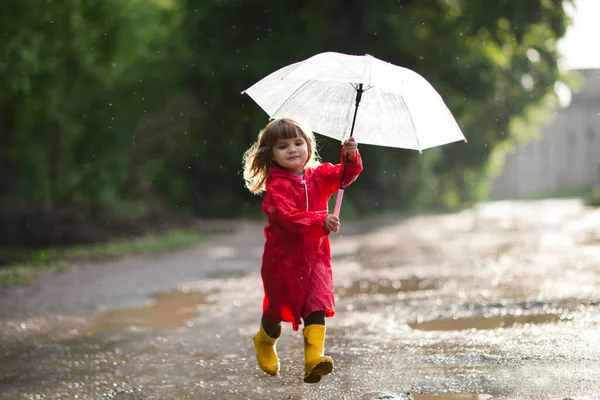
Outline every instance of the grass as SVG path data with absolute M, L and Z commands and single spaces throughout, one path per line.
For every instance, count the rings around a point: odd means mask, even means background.
M 105 261 L 125 256 L 146 253 L 157 253 L 177 250 L 198 244 L 203 238 L 203 234 L 197 231 L 189 230 L 169 230 L 164 232 L 128 239 L 120 239 L 103 243 L 55 248 L 35 249 L 0 248 L 0 256 L 10 257 L 19 261 L 0 268 L 0 287 L 5 287 L 25 284 L 29 282 L 34 275 L 36 271 L 42 270 L 63 268 L 77 262 L 100 261 Z
M 584 198 L 589 191 L 589 188 L 571 188 L 569 189 L 560 190 L 549 194 L 530 195 L 519 197 L 496 197 L 490 198 L 490 201 L 518 200 L 519 201 L 535 201 L 549 199 L 565 199 L 580 198 Z
M 587 206 L 594 207 L 600 207 L 600 186 L 599 186 L 588 192 L 584 198 L 584 202 Z

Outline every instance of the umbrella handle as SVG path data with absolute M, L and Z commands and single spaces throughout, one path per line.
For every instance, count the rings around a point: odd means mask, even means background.
M 341 207 L 344 191 L 344 189 L 339 189 L 336 196 L 336 200 L 335 204 L 334 213 L 335 216 L 339 217 L 339 215 Z
M 346 170 L 347 163 L 349 162 L 349 157 L 350 156 L 346 155 L 346 159 L 343 165 L 343 169 L 341 177 L 340 188 L 337 193 L 335 206 L 334 211 L 335 216 L 339 217 L 339 213 L 341 208 L 342 200 L 344 192 L 344 181 Z M 363 91 L 363 85 L 361 82 L 356 89 L 357 92 L 356 99 L 354 114 L 350 133 L 350 137 L 352 137 L 355 126 L 358 108 L 360 103 Z

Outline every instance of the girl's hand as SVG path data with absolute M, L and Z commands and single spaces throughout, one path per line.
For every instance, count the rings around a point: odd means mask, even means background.
M 354 155 L 357 149 L 357 143 L 354 137 L 350 137 L 350 138 L 344 141 L 343 144 L 343 148 L 345 152 L 346 155 L 352 158 Z
M 327 230 L 334 232 L 338 232 L 340 225 L 339 218 L 336 216 L 332 214 L 328 214 L 326 220 L 326 226 Z

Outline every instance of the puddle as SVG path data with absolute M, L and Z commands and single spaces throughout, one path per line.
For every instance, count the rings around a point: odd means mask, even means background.
M 232 279 L 243 278 L 248 276 L 248 272 L 244 270 L 236 269 L 219 269 L 210 272 L 206 274 L 206 278 L 211 279 L 225 279 L 234 278 Z
M 430 331 L 450 331 L 469 330 L 473 329 L 480 330 L 485 330 L 511 327 L 516 325 L 533 324 L 540 324 L 557 322 L 562 320 L 561 316 L 553 314 L 541 314 L 537 315 L 521 315 L 517 316 L 509 315 L 505 316 L 468 318 L 450 319 L 442 319 L 408 324 L 412 329 Z
M 434 395 L 416 394 L 413 396 L 415 400 L 487 400 L 492 399 L 492 395 L 478 394 L 446 394 Z
M 148 306 L 136 308 L 130 308 L 105 312 L 98 315 L 92 320 L 90 326 L 82 332 L 85 334 L 104 334 L 114 332 L 122 331 L 126 329 L 149 329 L 154 330 L 171 329 L 175 329 L 181 326 L 186 322 L 196 317 L 196 312 L 197 308 L 207 304 L 206 297 L 212 293 L 174 291 L 166 293 L 162 293 L 154 296 L 155 302 Z
M 356 281 L 349 287 L 340 287 L 336 289 L 336 294 L 341 298 L 347 298 L 367 294 L 378 294 L 387 295 L 396 294 L 402 292 L 407 292 L 436 289 L 438 286 L 434 281 L 421 279 L 414 277 L 406 279 L 398 280 L 381 279 L 377 281 L 364 280 Z
M 487 400 L 492 399 L 492 395 L 478 394 L 471 394 L 465 393 L 432 395 L 420 394 L 407 393 L 399 395 L 388 393 L 369 393 L 361 398 L 365 400 Z

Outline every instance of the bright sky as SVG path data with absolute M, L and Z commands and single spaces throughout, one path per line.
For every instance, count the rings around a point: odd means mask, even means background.
M 600 0 L 575 0 L 575 9 L 568 7 L 567 12 L 573 20 L 573 22 L 566 35 L 559 43 L 559 49 L 563 55 L 567 68 L 572 69 L 600 68 L 600 51 L 598 51 L 598 40 L 600 37 Z

